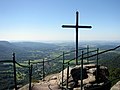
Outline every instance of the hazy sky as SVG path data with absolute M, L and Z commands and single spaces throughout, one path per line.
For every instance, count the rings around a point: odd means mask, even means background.
M 65 29 L 61 27 L 64 24 L 75 24 L 75 18 L 77 9 L 79 12 L 79 24 L 84 25 L 92 25 L 93 28 L 91 30 L 89 29 L 79 29 L 79 40 L 120 40 L 120 0 L 0 0 L 0 40 L 75 40 L 75 29 Z

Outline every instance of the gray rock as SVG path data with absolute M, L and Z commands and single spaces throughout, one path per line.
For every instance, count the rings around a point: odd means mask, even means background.
M 109 90 L 120 90 L 120 81 L 119 81 Z

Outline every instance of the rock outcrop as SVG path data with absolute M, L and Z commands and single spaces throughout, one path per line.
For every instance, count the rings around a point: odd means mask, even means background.
M 95 64 L 87 64 L 89 65 L 84 65 L 83 68 L 82 79 L 83 77 L 83 90 L 110 90 L 111 84 L 108 78 L 109 77 L 109 73 L 107 67 L 99 65 L 97 68 Z M 61 88 L 66 88 L 67 82 L 67 68 L 63 70 L 64 73 L 62 77 L 62 72 L 61 70 L 61 72 L 56 74 L 50 75 L 44 78 L 44 81 L 40 81 L 39 83 L 32 83 L 32 90 L 61 90 Z M 69 90 L 80 90 L 81 84 L 81 66 L 79 65 L 80 66 L 70 67 L 69 66 L 69 71 L 68 86 Z M 28 90 L 26 89 L 20 88 L 22 89 L 19 90 Z M 64 83 L 62 85 L 62 78 Z M 27 89 L 28 87 L 28 85 L 26 85 Z M 25 86 L 23 87 L 25 88 Z
M 83 80 L 83 86 L 84 90 L 92 90 L 90 89 L 95 90 L 105 90 L 103 89 L 107 90 L 110 90 L 111 84 L 108 78 L 109 77 L 109 73 L 107 67 L 99 65 L 98 67 L 94 64 L 87 64 L 89 65 L 84 65 L 83 68 L 83 72 L 82 74 L 83 78 L 82 76 Z M 69 89 L 73 89 L 73 88 L 78 90 L 77 88 L 79 87 L 79 89 L 80 90 L 81 82 L 81 66 L 77 66 L 72 68 L 70 67 L 68 82 L 68 87 Z M 64 81 L 64 87 L 66 87 L 66 82 L 65 82 L 67 78 L 66 71 L 67 71 L 67 67 L 64 71 L 64 77 L 63 75 Z M 57 78 L 61 79 L 59 80 L 60 82 L 58 83 L 63 83 L 60 81 L 62 81 L 61 74 L 62 76 L 62 72 L 61 71 L 59 76 L 61 76 Z M 92 89 L 95 88 L 97 89 Z
M 32 85 L 30 86 L 32 86 L 31 89 L 32 90 L 61 90 L 58 84 L 58 74 L 53 74 L 48 76 L 47 76 L 43 79 L 45 80 L 40 80 L 39 83 L 32 83 Z M 20 90 L 29 90 L 29 85 L 28 84 L 19 89 Z
M 109 90 L 120 90 L 120 81 L 119 81 Z

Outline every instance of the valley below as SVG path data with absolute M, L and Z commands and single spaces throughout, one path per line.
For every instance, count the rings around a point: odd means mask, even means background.
M 15 58 L 18 63 L 24 66 L 27 66 L 29 63 L 33 64 L 32 73 L 32 82 L 38 82 L 43 79 L 43 77 L 60 72 L 62 70 L 62 66 L 63 60 L 62 62 L 63 56 L 62 58 L 63 53 L 69 52 L 75 49 L 75 44 L 72 42 L 59 42 L 53 43 L 55 42 L 50 43 L 44 42 L 16 42 L 0 41 L 0 61 L 9 60 L 13 60 L 12 54 L 15 53 Z M 118 80 L 119 82 L 120 78 L 119 80 L 120 74 L 120 48 L 119 48 L 114 51 L 111 51 L 103 54 L 99 56 L 99 64 L 103 65 L 108 67 L 110 74 L 110 80 L 114 80 L 112 83 L 113 86 Z M 11 62 L 10 64 L 9 62 L 7 63 L 0 63 L 0 90 L 8 89 L 12 89 L 14 86 L 13 66 Z M 94 49 L 99 48 L 99 52 L 109 49 L 114 48 L 120 45 L 119 41 L 115 42 L 111 41 L 105 42 L 107 41 L 81 41 L 83 42 L 79 42 L 79 48 L 86 48 L 88 44 L 89 46 L 89 50 L 93 50 Z M 24 68 L 18 65 L 16 65 L 17 84 L 18 84 L 19 87 L 24 86 L 24 85 L 29 83 L 29 68 Z M 75 52 L 71 52 L 73 53 L 67 54 L 65 58 L 66 62 L 71 59 L 75 57 Z M 89 61 L 91 63 L 96 63 L 96 61 L 94 61 L 96 57 L 92 57 L 94 58 L 90 58 Z M 45 76 L 43 76 L 43 70 L 42 72 L 43 66 L 43 59 L 44 61 L 44 74 Z M 75 63 L 73 60 L 71 63 L 71 66 L 75 64 Z M 81 54 L 81 51 L 79 51 L 79 54 Z M 117 78 L 119 79 L 116 79 Z

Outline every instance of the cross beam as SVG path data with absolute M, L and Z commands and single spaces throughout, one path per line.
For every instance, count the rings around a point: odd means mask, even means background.
M 76 15 L 76 25 L 62 25 L 63 28 L 75 28 L 76 30 L 76 63 L 78 66 L 78 28 L 92 28 L 92 26 L 79 26 L 78 23 L 78 16 L 79 12 L 77 10 Z
M 76 26 L 72 25 L 62 25 L 63 28 L 76 28 Z M 78 26 L 78 28 L 93 28 L 90 26 Z

